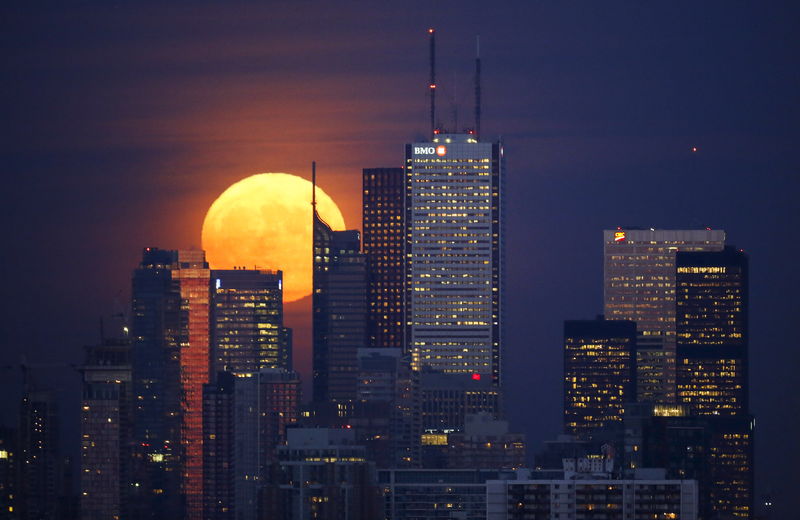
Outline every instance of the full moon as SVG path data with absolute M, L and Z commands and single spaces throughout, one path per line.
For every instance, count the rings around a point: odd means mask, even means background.
M 283 173 L 264 173 L 248 177 L 232 185 L 221 194 L 210 207 L 203 222 L 201 240 L 211 269 L 232 269 L 236 267 L 283 270 L 284 301 L 295 301 L 309 295 L 312 289 L 312 216 L 311 201 L 312 183 L 300 177 Z M 321 218 L 334 230 L 345 229 L 343 216 L 334 201 L 317 186 L 316 191 L 317 210 Z

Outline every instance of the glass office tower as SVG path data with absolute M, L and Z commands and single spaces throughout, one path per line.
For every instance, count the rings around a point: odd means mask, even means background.
M 501 384 L 502 304 L 502 199 L 503 152 L 501 143 L 479 143 L 474 134 L 437 134 L 429 142 L 406 144 L 406 341 L 415 369 L 427 368 L 451 374 L 472 374 L 477 378 L 489 378 L 495 386 Z

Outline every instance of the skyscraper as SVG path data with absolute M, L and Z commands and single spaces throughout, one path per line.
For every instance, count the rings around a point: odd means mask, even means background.
M 83 377 L 83 388 L 81 404 L 80 504 L 81 518 L 85 520 L 97 520 L 129 517 L 129 499 L 131 484 L 133 409 L 133 396 L 129 340 L 108 340 L 99 345 L 86 347 L 86 361 L 81 370 Z
M 748 263 L 746 254 L 730 246 L 719 252 L 677 253 L 676 266 L 677 389 L 679 402 L 688 406 L 694 414 L 737 415 L 748 413 Z
M 620 228 L 604 231 L 604 313 L 607 320 L 635 320 L 640 337 L 637 353 L 637 367 L 638 401 L 675 402 L 675 258 L 677 251 L 717 251 L 723 249 L 726 233 L 721 230 L 665 230 Z
M 313 354 L 313 401 L 321 405 L 333 403 L 352 403 L 356 397 L 357 365 L 357 349 L 366 346 L 366 276 L 364 255 L 360 251 L 360 234 L 357 230 L 334 231 L 320 218 L 313 199 L 313 294 L 312 298 Z
M 622 421 L 625 402 L 635 400 L 636 356 L 636 323 L 626 320 L 609 321 L 598 319 L 566 321 L 564 327 L 564 430 L 580 439 L 590 439 L 593 431 Z
M 178 254 L 178 263 L 172 270 L 173 278 L 179 281 L 182 304 L 185 318 L 184 329 L 180 345 L 180 364 L 182 403 L 181 444 L 183 460 L 182 471 L 182 490 L 185 497 L 187 518 L 202 518 L 203 496 L 202 422 L 203 386 L 209 379 L 209 268 L 203 251 L 188 251 L 180 250 Z
M 34 387 L 26 382 L 20 410 L 19 447 L 19 479 L 17 489 L 18 495 L 19 518 L 26 520 L 55 520 L 59 518 L 58 497 L 61 477 L 60 466 L 59 432 L 60 426 L 57 402 L 52 390 Z
M 291 343 L 286 344 L 289 337 L 283 330 L 283 296 L 281 271 L 235 269 L 237 270 L 211 270 L 211 321 L 212 377 L 222 370 L 238 373 L 256 373 L 262 368 L 278 368 L 291 369 Z
M 748 259 L 745 253 L 729 246 L 718 252 L 678 252 L 676 259 L 677 392 L 679 401 L 695 415 L 708 416 L 711 431 L 708 492 L 713 512 L 721 518 L 751 517 L 753 507 L 753 420 L 749 413 L 748 365 Z
M 434 134 L 432 141 L 406 145 L 406 341 L 416 369 L 424 367 L 452 374 L 473 374 L 490 379 L 495 386 L 501 384 L 502 304 L 502 197 L 503 151 L 501 143 L 479 143 L 474 134 Z
M 180 492 L 181 458 L 180 442 L 181 410 L 180 350 L 184 318 L 179 282 L 173 279 L 171 270 L 177 261 L 177 251 L 145 248 L 140 266 L 132 273 L 132 348 L 133 382 L 135 397 L 134 423 L 135 455 L 135 475 L 133 504 L 140 518 L 166 519 L 183 517 Z
M 148 505 L 143 506 L 149 515 L 159 518 L 174 518 L 184 515 L 193 518 L 202 518 L 202 441 L 202 389 L 209 376 L 209 271 L 203 251 L 168 251 L 146 247 L 140 267 L 133 272 L 133 356 L 134 388 L 137 395 L 136 439 L 140 452 L 138 456 Z
M 367 286 L 368 310 L 367 328 L 369 348 L 396 348 L 405 349 L 404 336 L 405 327 L 404 286 L 405 244 L 405 221 L 406 213 L 405 204 L 406 176 L 403 168 L 372 168 L 363 170 L 362 191 L 363 252 L 366 258 L 368 282 Z

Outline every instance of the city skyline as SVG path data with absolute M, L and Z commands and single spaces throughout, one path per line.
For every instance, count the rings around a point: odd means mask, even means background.
M 798 354 L 785 350 L 793 336 L 789 328 L 796 306 L 776 280 L 797 281 L 788 259 L 796 257 L 798 244 L 789 238 L 799 221 L 792 194 L 798 193 L 797 160 L 789 151 L 798 134 L 797 104 L 790 96 L 798 81 L 781 73 L 793 67 L 783 46 L 790 39 L 782 8 L 733 7 L 717 12 L 708 6 L 686 14 L 677 7 L 637 11 L 587 9 L 586 13 L 552 7 L 515 7 L 517 23 L 490 12 L 481 24 L 471 18 L 481 11 L 475 2 L 462 13 L 442 7 L 420 20 L 397 9 L 391 23 L 378 10 L 360 13 L 349 7 L 337 17 L 345 28 L 333 29 L 284 9 L 274 18 L 299 24 L 298 34 L 290 37 L 270 21 L 274 34 L 259 42 L 276 53 L 257 52 L 255 26 L 234 15 L 213 23 L 214 9 L 206 5 L 181 28 L 176 9 L 160 10 L 161 18 L 150 22 L 127 10 L 70 13 L 93 29 L 83 34 L 70 24 L 57 25 L 58 13 L 10 12 L 18 38 L 8 79 L 15 78 L 9 124 L 19 129 L 3 148 L 8 172 L 19 175 L 18 196 L 2 197 L 14 225 L 10 237 L 14 252 L 2 261 L 7 272 L 23 273 L 6 285 L 3 365 L 17 365 L 21 355 L 65 366 L 80 362 L 82 345 L 97 343 L 97 316 L 115 314 L 129 299 L 127 278 L 142 247 L 199 248 L 200 222 L 212 199 L 239 178 L 263 171 L 286 171 L 306 177 L 311 158 L 321 162 L 320 182 L 342 206 L 347 229 L 360 229 L 361 168 L 402 165 L 402 144 L 425 136 L 427 124 L 425 29 L 436 25 L 440 35 L 440 113 L 450 119 L 450 97 L 469 97 L 473 36 L 480 32 L 484 62 L 484 136 L 500 131 L 509 156 L 508 272 L 516 282 L 509 290 L 506 381 L 513 396 L 508 416 L 536 444 L 558 430 L 562 320 L 589 318 L 602 311 L 602 230 L 630 224 L 668 229 L 725 228 L 730 242 L 746 248 L 751 261 L 751 408 L 758 419 L 756 495 L 787 488 L 797 451 L 778 430 L 799 403 L 787 386 Z M 311 308 L 308 300 L 285 305 L 286 325 L 295 329 L 295 361 L 309 366 L 310 324 L 298 318 Z M 360 100 L 356 84 L 386 72 L 385 60 L 398 72 L 384 77 Z M 388 26 L 384 42 L 374 26 L 349 41 L 346 30 L 370 21 Z M 217 27 L 207 47 L 191 38 L 189 27 Z M 343 60 L 326 66 L 313 58 L 329 40 L 340 44 L 327 53 Z M 287 100 L 284 108 L 249 115 L 248 108 L 281 101 Z M 530 43 L 520 33 L 522 19 L 536 20 Z M 227 87 L 243 102 L 222 101 L 214 89 Z M 193 75 L 210 79 L 219 73 L 223 85 L 192 84 Z M 58 386 L 78 388 L 77 375 L 56 377 Z M 351 53 L 369 40 L 378 42 L 354 62 Z M 283 139 L 271 129 L 279 121 L 292 121 Z M 109 34 L 128 18 L 135 21 L 120 37 Z M 73 51 L 74 62 L 58 51 L 60 42 Z M 8 426 L 15 415 L 5 408 L 0 416 Z M 61 77 L 65 96 L 49 85 Z M 105 71 L 109 76 L 94 87 L 90 82 Z M 527 399 L 531 381 L 540 400 Z M 671 28 L 676 26 L 685 38 L 675 42 Z M 565 30 L 561 37 L 542 20 Z M 108 41 L 108 56 L 95 44 Z M 237 58 L 224 68 L 226 52 Z M 148 28 L 161 38 L 145 39 Z M 335 16 L 321 7 L 316 16 Z M 52 251 L 63 252 L 58 267 Z M 84 256 L 87 247 L 103 254 Z M 24 286 L 25 277 L 42 283 Z M 298 57 L 312 61 L 292 66 Z M 130 43 L 145 42 L 139 51 Z

